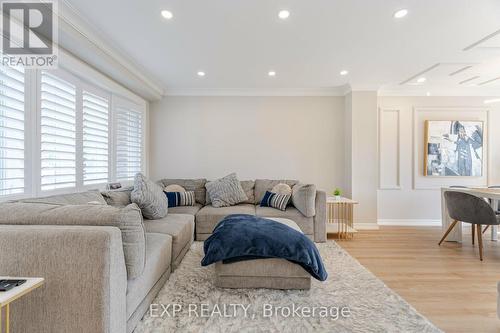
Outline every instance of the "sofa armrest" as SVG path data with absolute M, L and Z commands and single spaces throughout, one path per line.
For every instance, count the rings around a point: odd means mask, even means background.
M 114 227 L 27 225 L 0 225 L 0 276 L 44 277 L 45 281 L 44 285 L 11 304 L 11 326 L 13 332 L 103 332 L 110 333 L 126 331 L 126 300 L 127 278 L 120 230 Z
M 314 238 L 315 242 L 326 242 L 327 238 L 326 225 L 326 192 L 321 190 L 317 190 L 316 195 L 315 206 L 314 227 Z

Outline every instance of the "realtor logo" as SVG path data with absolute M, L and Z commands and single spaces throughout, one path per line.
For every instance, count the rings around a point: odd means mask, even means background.
M 1 3 L 2 11 L 2 55 L 1 64 L 4 66 L 22 66 L 28 68 L 43 68 L 48 69 L 56 67 L 57 63 L 57 1 L 37 2 L 13 1 L 5 1 Z

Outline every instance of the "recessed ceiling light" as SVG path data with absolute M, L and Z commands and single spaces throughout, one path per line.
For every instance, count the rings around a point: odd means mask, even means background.
M 500 102 L 500 98 L 496 98 L 492 99 L 484 100 L 484 104 L 500 103 L 498 102 Z
M 394 18 L 399 18 L 397 19 L 405 17 L 408 13 L 408 10 L 406 9 L 401 9 L 397 11 L 393 14 Z
M 205 76 L 205 72 L 201 71 L 198 71 L 197 74 L 198 76 L 203 77 Z
M 276 72 L 274 71 L 269 71 L 268 74 L 268 76 L 272 77 L 276 76 Z
M 173 17 L 173 16 L 172 12 L 171 12 L 167 10 L 163 10 L 162 9 L 161 14 L 165 19 L 172 19 Z
M 344 76 L 348 74 L 349 72 L 346 70 L 342 70 L 341 72 L 340 70 L 340 75 Z
M 417 83 L 423 83 L 427 80 L 426 79 L 425 77 L 421 77 L 417 79 Z
M 290 15 L 290 12 L 287 10 L 281 10 L 278 14 L 279 18 L 283 20 L 287 19 Z

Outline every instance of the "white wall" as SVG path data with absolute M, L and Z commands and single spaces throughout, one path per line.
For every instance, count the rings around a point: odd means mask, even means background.
M 150 110 L 150 169 L 152 178 L 173 177 L 191 178 L 200 177 L 214 179 L 235 171 L 241 179 L 272 178 L 278 179 L 287 178 L 315 184 L 320 188 L 330 191 L 336 187 L 345 188 L 344 136 L 344 97 L 171 97 L 167 96 L 158 102 L 152 103 Z
M 354 223 L 357 228 L 364 228 L 377 229 L 377 189 L 378 185 L 377 140 L 377 94 L 373 91 L 353 91 L 346 96 L 346 110 L 347 156 L 350 166 L 347 176 L 348 189 L 352 195 L 348 196 L 359 202 L 354 211 Z
M 379 222 L 420 224 L 427 223 L 440 224 L 440 192 L 438 188 L 442 186 L 459 185 L 479 186 L 500 184 L 500 133 L 497 128 L 500 123 L 500 104 L 485 105 L 483 97 L 379 97 L 379 135 L 381 160 L 380 173 L 380 188 L 378 192 L 378 212 Z M 487 165 L 485 177 L 471 178 L 431 178 L 423 176 L 423 120 L 442 120 L 451 118 L 473 120 L 485 120 L 488 132 L 484 134 L 487 142 L 484 148 L 484 161 Z M 393 129 L 399 123 L 399 130 Z
M 500 184 L 500 148 L 500 132 L 495 129 L 500 122 L 500 104 L 484 106 L 482 97 L 378 97 L 378 118 L 376 108 L 377 100 L 373 92 L 356 92 L 345 97 L 168 97 L 150 106 L 150 169 L 153 180 L 165 177 L 204 177 L 213 179 L 235 171 L 241 179 L 270 178 L 293 178 L 316 184 L 321 188 L 329 190 L 339 186 L 360 202 L 355 215 L 357 224 L 368 224 L 377 218 L 379 222 L 405 224 L 440 223 L 440 186 L 453 184 L 486 185 Z M 471 180 L 445 179 L 426 180 L 421 173 L 423 120 L 444 118 L 488 119 L 487 176 Z M 377 124 L 379 146 L 377 150 Z

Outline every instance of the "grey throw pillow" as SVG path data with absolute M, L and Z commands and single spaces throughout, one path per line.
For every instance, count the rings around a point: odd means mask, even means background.
M 206 184 L 206 188 L 208 192 L 212 202 L 212 207 L 226 207 L 234 205 L 249 200 L 239 181 L 235 173 L 229 175 L 217 180 L 210 182 Z
M 132 203 L 131 200 L 131 193 L 133 189 L 133 187 L 122 188 L 124 189 L 102 191 L 101 194 L 104 198 L 108 205 L 114 206 L 117 207 L 123 207 L 128 205 Z
M 270 192 L 276 193 L 282 195 L 291 195 L 292 193 L 292 188 L 287 184 L 281 183 L 276 185 L 275 185 Z
M 240 181 L 240 183 L 248 199 L 244 201 L 240 203 L 247 204 L 255 204 L 254 201 L 255 201 L 254 192 L 255 181 L 251 180 L 246 180 L 248 181 Z M 208 191 L 206 191 L 206 205 L 211 205 L 212 201 L 211 199 Z
M 308 217 L 312 217 L 316 215 L 315 208 L 316 186 L 312 184 L 300 184 L 300 183 L 292 187 L 292 202 L 296 209 L 300 211 L 304 216 Z
M 162 188 L 157 184 L 147 179 L 140 173 L 135 176 L 134 188 L 131 194 L 131 201 L 137 204 L 141 210 L 144 217 L 151 220 L 163 218 L 168 214 L 168 202 Z

